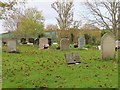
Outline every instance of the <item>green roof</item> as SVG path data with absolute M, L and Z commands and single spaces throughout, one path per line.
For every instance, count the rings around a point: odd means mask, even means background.
M 0 34 L 0 38 L 14 38 L 14 35 L 11 33 L 2 33 L 4 34 Z

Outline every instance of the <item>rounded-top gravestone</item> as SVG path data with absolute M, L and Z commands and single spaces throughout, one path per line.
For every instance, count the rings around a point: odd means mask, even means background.
M 46 38 L 40 38 L 39 41 L 39 47 L 40 49 L 44 49 L 44 45 L 48 45 L 48 39 Z
M 7 42 L 7 51 L 10 52 L 16 52 L 16 39 L 9 39 Z
M 115 45 L 116 45 L 114 36 L 112 34 L 108 34 L 108 33 L 104 35 L 103 36 L 101 39 L 101 55 L 102 59 L 109 58 L 115 58 Z
M 68 38 L 64 38 L 60 40 L 60 48 L 61 50 L 65 50 L 69 49 L 70 42 Z
M 84 37 L 80 37 L 79 39 L 78 37 L 78 46 L 79 48 L 84 46 L 86 43 L 85 38 Z

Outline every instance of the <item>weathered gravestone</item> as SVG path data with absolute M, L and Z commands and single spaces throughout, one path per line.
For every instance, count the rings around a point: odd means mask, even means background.
M 10 52 L 16 52 L 16 39 L 11 39 L 7 41 L 7 51 Z
M 60 49 L 63 50 L 68 50 L 69 48 L 70 42 L 68 38 L 63 38 L 62 40 L 61 38 L 60 45 Z
M 39 41 L 39 47 L 40 49 L 44 49 L 44 45 L 48 45 L 48 39 L 46 38 L 40 38 Z
M 69 65 L 70 64 L 80 63 L 80 57 L 79 53 L 71 53 L 69 54 L 65 54 L 66 61 Z
M 111 34 L 107 34 L 103 35 L 103 37 L 101 39 L 101 57 L 102 59 L 109 58 L 115 58 L 115 45 L 116 45 L 114 36 Z
M 79 48 L 84 46 L 86 43 L 85 38 L 84 37 L 80 37 L 79 39 L 78 37 L 78 46 Z

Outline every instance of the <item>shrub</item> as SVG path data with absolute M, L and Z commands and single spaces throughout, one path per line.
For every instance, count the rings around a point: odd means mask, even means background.
M 92 48 L 92 45 L 88 44 L 83 47 L 85 48 Z

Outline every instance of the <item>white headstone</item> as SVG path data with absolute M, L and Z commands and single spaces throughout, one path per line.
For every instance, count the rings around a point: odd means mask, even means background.
M 16 39 L 11 39 L 7 41 L 7 50 L 8 52 L 12 52 L 16 51 Z
M 80 37 L 79 39 L 78 37 L 78 46 L 79 48 L 84 46 L 86 43 L 85 38 L 84 37 Z
M 44 49 L 44 46 L 47 45 L 48 45 L 48 39 L 46 38 L 40 38 L 39 41 L 39 47 L 40 49 Z
M 116 43 L 116 47 L 120 46 L 120 41 L 117 40 Z
M 115 45 L 116 45 L 114 36 L 111 34 L 107 34 L 103 35 L 103 37 L 101 39 L 101 53 L 102 57 L 101 55 L 102 59 L 109 58 L 115 58 Z

